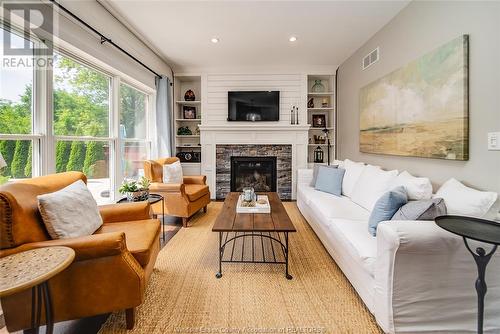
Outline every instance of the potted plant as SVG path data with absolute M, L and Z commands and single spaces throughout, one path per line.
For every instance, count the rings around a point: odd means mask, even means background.
M 125 179 L 119 189 L 119 192 L 126 195 L 128 201 L 140 201 L 147 200 L 149 196 L 149 191 L 150 181 L 146 177 L 142 177 L 138 180 L 132 179 Z

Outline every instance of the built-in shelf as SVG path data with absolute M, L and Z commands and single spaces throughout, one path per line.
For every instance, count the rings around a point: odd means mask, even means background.
M 181 122 L 201 122 L 201 119 L 176 119 L 176 121 Z
M 324 138 L 325 133 L 323 132 L 326 128 L 329 132 L 330 148 L 325 140 L 325 144 L 308 144 L 308 158 L 309 168 L 316 163 L 313 162 L 314 158 L 314 149 L 319 146 L 324 151 L 325 157 L 329 154 L 332 160 L 336 157 L 336 138 L 334 134 L 336 130 L 336 102 L 334 97 L 336 93 L 335 80 L 335 75 L 333 74 L 311 74 L 307 75 L 307 102 L 312 101 L 312 108 L 307 108 L 307 114 L 308 122 L 312 124 L 314 115 L 324 115 L 326 123 L 322 123 L 327 127 L 310 127 L 308 134 L 310 142 L 314 142 L 314 137 L 319 135 L 319 136 Z M 314 92 L 313 88 L 319 80 L 323 88 L 324 92 Z
M 308 111 L 329 111 L 333 110 L 333 107 L 323 107 L 319 108 L 308 108 Z
M 331 96 L 335 93 L 331 92 L 320 92 L 322 93 L 314 92 L 309 92 L 308 95 L 311 96 Z
M 196 105 L 201 104 L 201 101 L 176 101 L 177 104 L 184 105 Z
M 174 75 L 174 105 L 175 133 L 177 134 L 178 129 L 182 127 L 188 127 L 191 131 L 192 135 L 175 135 L 175 141 L 176 153 L 193 151 L 197 152 L 201 152 L 201 147 L 200 142 L 201 138 L 196 130 L 202 123 L 203 116 L 202 113 L 202 83 L 201 75 L 179 73 Z M 182 162 L 183 170 L 183 175 L 201 175 L 201 166 L 200 162 Z M 196 109 L 194 119 L 188 119 L 183 116 L 190 105 L 192 109 Z M 188 90 L 192 91 L 196 97 L 194 101 L 184 101 L 185 94 Z

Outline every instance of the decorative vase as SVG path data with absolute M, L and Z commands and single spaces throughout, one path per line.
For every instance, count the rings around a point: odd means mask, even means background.
M 195 101 L 195 96 L 194 92 L 190 89 L 188 90 L 187 90 L 184 96 L 185 101 Z
M 256 200 L 256 195 L 253 187 L 246 187 L 242 189 L 243 196 L 243 200 L 247 202 L 252 202 Z
M 312 92 L 319 93 L 321 93 L 325 91 L 325 87 L 322 83 L 321 80 L 315 80 L 315 82 L 313 86 L 312 87 Z
M 130 201 L 134 202 L 147 200 L 149 196 L 149 190 L 142 190 L 138 191 L 132 192 L 127 192 L 126 195 L 128 201 Z

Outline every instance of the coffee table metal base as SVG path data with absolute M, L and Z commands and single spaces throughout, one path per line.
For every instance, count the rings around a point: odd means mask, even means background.
M 289 273 L 289 239 L 288 232 L 275 232 L 273 233 L 276 237 L 269 232 L 262 232 L 253 231 L 249 232 L 242 232 L 238 233 L 226 232 L 219 232 L 219 271 L 215 274 L 216 278 L 222 278 L 222 263 L 250 263 L 273 264 L 281 264 L 285 265 L 285 277 L 290 280 L 293 278 Z M 247 239 L 251 237 L 251 259 L 245 259 L 245 239 Z M 270 256 L 266 259 L 264 248 L 264 240 L 269 239 L 272 252 L 272 256 Z M 236 240 L 242 238 L 241 255 L 238 259 L 235 256 L 235 250 Z M 262 260 L 256 260 L 256 251 L 255 242 L 260 243 L 262 250 Z M 223 259 L 227 248 L 228 253 L 230 250 L 231 254 L 230 259 Z M 279 251 L 280 247 L 284 260 L 280 260 Z M 277 245 L 276 252 L 273 243 L 274 241 Z M 230 237 L 229 234 L 235 234 Z

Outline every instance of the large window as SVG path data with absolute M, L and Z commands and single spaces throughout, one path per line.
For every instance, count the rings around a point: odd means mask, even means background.
M 150 146 L 147 136 L 147 95 L 144 93 L 126 84 L 121 83 L 120 88 L 120 144 L 120 148 L 122 159 L 122 173 L 124 177 L 130 177 L 134 178 L 143 174 L 143 161 L 148 158 Z
M 109 198 L 111 189 L 109 160 L 112 142 L 110 136 L 110 86 L 111 80 L 109 76 L 60 54 L 55 54 L 53 64 L 53 130 L 55 137 L 56 172 L 73 171 L 81 171 L 85 173 L 88 179 L 88 187 L 98 202 L 104 202 Z
M 6 166 L 0 165 L 0 184 L 4 183 L 11 179 L 31 177 L 33 168 L 33 143 L 37 139 L 33 136 L 33 93 L 34 71 L 32 67 L 20 66 L 4 66 L 2 62 L 0 69 L 0 153 L 2 157 L 0 164 L 5 161 Z M 11 47 L 20 47 L 24 45 L 25 40 L 16 34 L 10 33 Z M 4 31 L 0 28 L 0 55 L 4 55 L 4 49 L 6 41 L 3 40 L 4 36 Z
M 89 188 L 98 203 L 112 202 L 117 196 L 116 191 L 124 177 L 137 177 L 143 174 L 143 160 L 148 159 L 151 149 L 148 128 L 149 107 L 152 90 L 129 78 L 122 83 L 122 75 L 111 68 L 96 66 L 83 54 L 81 58 L 58 48 L 53 57 L 52 66 L 34 69 L 28 66 L 4 67 L 0 63 L 0 184 L 16 179 L 68 171 L 81 171 L 86 174 Z M 20 34 L 11 33 L 12 44 L 22 46 L 25 41 Z M 0 30 L 1 56 L 4 48 L 4 31 Z M 34 61 L 43 56 L 34 54 Z M 32 45 L 38 45 L 34 39 Z

